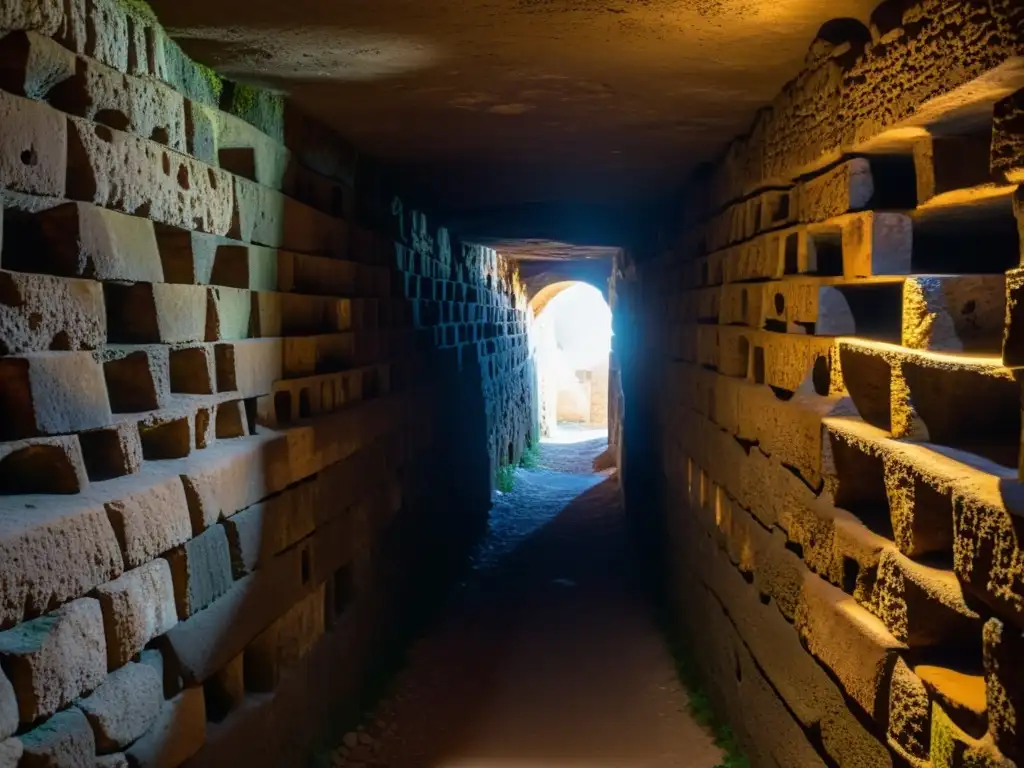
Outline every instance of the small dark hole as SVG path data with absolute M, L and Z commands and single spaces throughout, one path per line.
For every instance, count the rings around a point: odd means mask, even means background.
M 976 309 L 976 300 L 970 300 L 965 303 L 962 309 L 962 314 L 966 315 L 973 314 Z
M 274 404 L 276 420 L 279 424 L 288 424 L 291 420 L 291 408 L 292 400 L 290 391 L 284 390 L 280 390 L 274 394 Z
M 217 178 L 216 174 L 213 169 L 208 169 L 208 174 L 211 187 L 215 191 L 217 188 Z
M 802 559 L 803 557 L 803 548 L 801 544 L 797 542 L 791 541 L 787 541 L 785 545 L 786 549 L 794 553 Z
M 38 156 L 34 149 L 27 149 L 22 152 L 20 156 L 21 161 L 24 165 L 31 166 L 35 166 L 38 162 Z
M 301 554 L 301 576 L 302 584 L 307 584 L 311 577 L 310 553 L 308 549 L 304 549 Z
M 170 175 L 171 169 L 170 159 L 166 152 L 165 154 L 164 152 L 162 160 L 162 168 L 165 175 Z
M 155 127 L 151 134 L 151 140 L 164 145 L 169 145 L 169 130 L 165 127 Z
M 774 302 L 777 315 L 778 314 L 782 314 L 785 309 L 785 299 L 782 293 L 777 292 L 774 297 Z
M 770 605 L 771 596 L 769 594 L 761 592 L 759 595 L 759 599 L 762 605 Z
M 819 356 L 815 361 L 812 374 L 812 381 L 814 390 L 818 395 L 825 396 L 829 394 L 831 383 L 831 373 L 829 361 L 825 356 Z
M 856 560 L 848 557 L 843 557 L 843 590 L 849 594 L 853 594 L 855 590 L 859 573 L 859 566 Z
M 190 184 L 188 168 L 183 164 L 179 166 L 177 177 L 177 181 L 180 188 L 184 190 L 190 190 Z
M 311 417 L 311 409 L 309 391 L 307 388 L 302 388 L 299 393 L 299 417 L 303 419 Z

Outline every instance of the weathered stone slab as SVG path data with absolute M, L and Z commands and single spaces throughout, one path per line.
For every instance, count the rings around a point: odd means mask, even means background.
M 0 443 L 0 494 L 75 494 L 87 489 L 89 482 L 85 463 L 78 440 L 73 436 L 67 436 Z
M 97 751 L 102 754 L 116 752 L 142 736 L 155 722 L 163 706 L 163 682 L 158 671 L 144 664 L 130 663 L 111 674 L 91 695 L 79 701 L 78 706 L 84 713 L 94 732 Z
M 188 684 L 201 683 L 229 663 L 262 631 L 312 589 L 313 585 L 304 581 L 312 572 L 312 543 L 307 541 L 274 558 L 254 573 L 236 582 L 230 590 L 206 609 L 197 613 L 168 632 L 161 641 L 167 654 Z
M 105 679 L 106 653 L 102 614 L 99 602 L 90 598 L 84 598 L 70 603 L 48 615 L 31 621 L 0 634 L 0 654 L 17 696 L 21 725 L 28 725 L 57 712 L 79 696 L 96 688 Z
M 1007 291 L 1008 279 L 1002 275 L 964 276 L 917 276 L 908 278 L 904 283 L 903 300 L 902 345 L 914 349 L 955 352 L 998 353 L 1001 347 L 1006 319 Z
M 88 352 L 42 352 L 0 358 L 0 409 L 9 416 L 0 425 L 0 439 L 13 439 L 67 433 L 109 425 L 112 419 L 102 368 Z
M 125 665 L 151 640 L 169 630 L 177 621 L 174 604 L 174 591 L 169 567 L 164 560 L 158 559 L 126 573 L 118 579 L 98 588 L 97 592 L 103 611 L 109 668 L 113 670 Z
M 97 282 L 15 272 L 0 271 L 0 329 L 0 351 L 4 354 L 17 354 L 52 350 L 75 351 L 95 349 L 103 344 L 106 338 L 106 316 L 101 285 Z
M 24 751 L 20 764 L 21 768 L 93 768 L 95 759 L 95 743 L 92 731 L 86 718 L 79 709 L 73 707 L 56 715 L 21 737 Z
M 111 342 L 131 344 L 192 342 L 205 340 L 207 321 L 207 289 L 200 286 L 153 283 L 118 284 L 112 283 L 104 285 Z
M 88 277 L 105 281 L 118 280 L 152 282 L 163 282 L 164 274 L 160 261 L 152 222 L 145 218 L 128 215 L 87 203 L 80 202 L 63 204 L 34 215 L 46 247 L 40 252 L 17 254 L 16 268 L 31 271 L 47 271 L 70 277 Z
M 230 226 L 232 202 L 231 175 L 150 141 L 76 118 L 70 118 L 68 139 L 69 197 L 130 213 L 145 212 L 149 218 L 164 224 L 218 234 L 226 234 Z
M 70 114 L 165 145 L 178 152 L 186 151 L 184 102 L 181 94 L 152 79 L 145 79 L 127 75 L 97 61 L 78 56 L 73 76 L 64 80 L 50 91 L 48 100 L 57 108 Z
M 67 125 L 65 116 L 47 105 L 0 91 L 0 124 L 5 125 L 0 141 L 0 186 L 20 192 L 64 198 L 67 172 Z
M 813 574 L 805 576 L 801 600 L 796 617 L 796 626 L 811 652 L 835 674 L 849 696 L 871 717 L 880 716 L 879 702 L 887 699 L 892 673 L 900 651 L 907 647 L 892 636 L 881 621 L 856 603 L 854 599 Z
M 56 85 L 75 75 L 76 55 L 55 41 L 36 32 L 20 30 L 5 33 L 0 39 L 0 86 L 9 93 L 43 101 Z
M 324 603 L 324 586 L 322 585 L 303 598 L 253 640 L 246 648 L 244 657 L 246 685 L 252 691 L 270 692 L 276 688 L 280 678 L 285 671 L 303 658 L 323 635 L 325 630 Z
M 838 345 L 844 380 L 855 405 L 866 421 L 899 437 L 974 450 L 995 459 L 1001 458 L 1000 442 L 1015 445 L 1019 442 L 1018 427 L 1005 415 L 1019 410 L 1019 389 L 1012 372 L 990 358 L 957 357 L 911 350 L 893 345 L 844 338 Z M 1016 450 L 1013 450 L 1011 465 L 1016 464 Z
M 147 733 L 126 750 L 129 765 L 139 768 L 168 768 L 181 765 L 201 749 L 206 739 L 206 716 L 205 701 L 202 687 L 187 688 L 175 697 L 165 703 L 156 721 Z
M 146 564 L 154 558 L 191 538 L 192 532 L 185 490 L 180 479 L 173 475 L 166 475 L 155 469 L 121 479 L 120 492 L 115 500 L 109 501 L 106 505 L 111 525 L 121 544 L 125 565 L 130 569 Z
M 173 577 L 178 616 L 183 620 L 209 605 L 227 591 L 233 583 L 232 563 L 225 526 L 215 525 L 166 555 Z
M 84 594 L 97 585 L 118 576 L 123 568 L 119 546 L 101 503 L 77 497 L 19 496 L 0 499 L 0 628 L 43 614 L 49 605 L 60 604 Z

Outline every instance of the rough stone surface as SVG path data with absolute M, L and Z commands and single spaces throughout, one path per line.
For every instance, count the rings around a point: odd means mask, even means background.
M 106 316 L 101 285 L 93 281 L 64 279 L 56 277 L 10 272 L 0 272 L 0 333 L 2 348 L 6 354 L 30 353 L 56 349 L 72 351 L 97 349 L 105 341 Z
M 170 700 L 165 702 L 155 723 L 145 735 L 125 751 L 130 765 L 145 768 L 168 768 L 182 764 L 202 748 L 206 737 L 206 718 L 203 688 L 188 688 Z
M 105 426 L 110 423 L 112 417 L 102 369 L 88 352 L 40 352 L 0 358 L 0 406 L 11 416 L 0 428 L 0 436 L 9 439 L 64 433 Z
M 130 744 L 147 732 L 156 720 L 163 706 L 163 681 L 160 674 L 153 668 L 144 664 L 130 663 L 114 671 L 92 694 L 78 702 L 78 707 L 85 715 L 94 732 L 97 750 L 100 754 L 115 752 Z
M 21 723 L 26 726 L 58 711 L 79 696 L 96 688 L 104 679 L 106 648 L 102 625 L 103 619 L 99 601 L 86 598 L 72 602 L 52 613 L 0 634 L 0 655 L 11 678 L 17 697 Z
M 77 118 L 68 120 L 68 165 L 73 185 L 66 191 L 69 197 L 129 213 L 147 212 L 149 218 L 161 223 L 218 234 L 227 234 L 230 224 L 232 197 L 231 177 L 223 171 L 205 165 L 151 141 Z
M 145 565 L 127 572 L 118 579 L 96 589 L 103 611 L 103 621 L 107 640 L 106 645 L 109 670 L 115 670 L 127 664 L 150 640 L 169 631 L 177 622 L 170 568 L 165 560 L 157 559 Z
M 59 112 L 45 105 L 0 91 L 0 116 L 5 128 L 0 144 L 0 184 L 10 189 L 33 194 L 64 197 L 67 163 L 67 119 Z
M 0 669 L 0 741 L 12 736 L 18 730 L 19 718 L 18 706 L 13 686 L 4 673 Z
M 188 502 L 181 480 L 175 476 L 163 477 L 153 472 L 145 472 L 131 478 L 121 497 L 106 504 L 111 525 L 117 535 L 127 567 L 132 568 L 147 564 L 155 557 L 188 540 L 192 536 Z
M 204 608 L 229 590 L 233 582 L 231 562 L 227 533 L 223 525 L 215 525 L 169 553 L 167 557 L 174 583 L 178 616 L 183 620 Z
M 20 766 L 31 768 L 91 768 L 95 763 L 95 743 L 92 731 L 87 720 L 78 708 L 71 708 L 55 715 L 47 721 L 21 737 L 24 748 L 24 752 Z

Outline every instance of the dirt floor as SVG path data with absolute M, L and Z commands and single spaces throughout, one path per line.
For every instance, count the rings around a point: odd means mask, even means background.
M 580 442 L 542 443 L 537 469 L 518 469 L 513 490 L 497 498 L 487 536 L 476 553 L 470 575 L 454 592 L 441 620 L 412 648 L 407 667 L 399 674 L 388 696 L 359 730 L 348 734 L 333 759 L 335 768 L 613 768 L 714 768 L 723 756 L 711 737 L 687 714 L 687 696 L 676 680 L 673 664 L 638 583 L 615 476 L 591 471 L 591 461 L 607 447 L 606 439 L 581 433 L 562 437 Z

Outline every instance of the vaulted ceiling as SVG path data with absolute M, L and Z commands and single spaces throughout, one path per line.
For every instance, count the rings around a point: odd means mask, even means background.
M 578 0 L 155 0 L 151 1 L 159 16 L 187 51 L 235 78 L 281 87 L 305 109 L 329 123 L 363 150 L 405 168 L 417 191 L 443 209 L 468 211 L 553 202 L 607 206 L 666 198 L 696 163 L 712 158 L 799 69 L 818 27 L 834 17 L 853 17 L 866 22 L 876 0 Z

